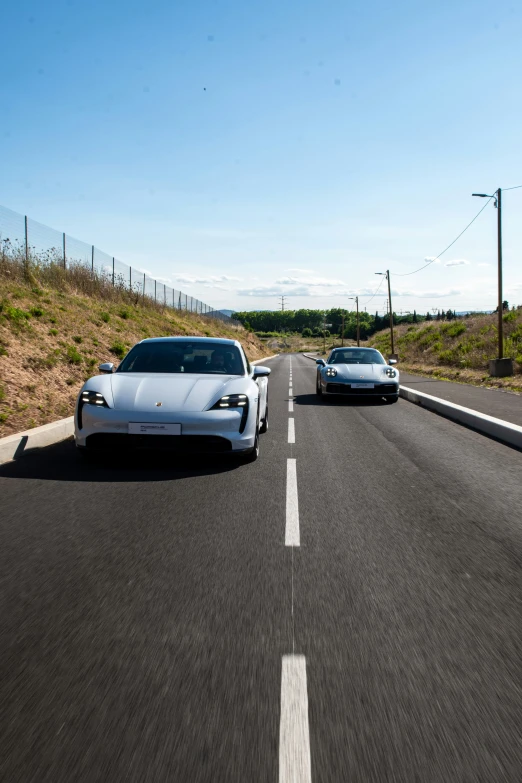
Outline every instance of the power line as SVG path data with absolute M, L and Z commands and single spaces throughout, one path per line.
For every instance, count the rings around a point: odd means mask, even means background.
M 383 283 L 386 278 L 384 277 L 382 277 L 381 282 L 379 286 L 376 290 L 374 294 L 370 297 L 371 298 L 365 301 L 367 302 L 361 303 L 367 305 L 378 293 Z
M 502 188 L 502 191 L 508 191 L 510 190 L 522 188 L 522 185 L 518 185 L 520 186 L 515 186 L 508 188 Z
M 490 202 L 495 196 L 491 196 L 477 214 L 471 221 L 449 245 L 445 249 L 426 264 L 421 267 L 420 268 L 409 273 L 405 273 L 401 274 L 394 273 L 394 276 L 409 276 L 418 272 L 435 262 L 437 260 L 453 246 L 458 240 L 468 229 L 475 221 L 480 215 Z M 522 187 L 522 186 L 515 186 L 518 187 Z

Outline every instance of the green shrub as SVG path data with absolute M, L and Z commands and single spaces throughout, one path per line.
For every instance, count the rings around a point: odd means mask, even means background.
M 37 287 L 34 287 L 31 289 L 32 293 L 33 293 L 38 296 L 42 296 L 44 291 Z
M 4 401 L 6 397 L 5 390 L 3 386 L 0 386 L 0 402 L 2 402 Z
M 129 311 L 125 309 L 122 309 L 119 313 L 120 318 L 124 319 L 125 320 L 129 319 L 131 317 Z
M 49 335 L 54 336 L 56 336 L 58 334 L 58 330 L 54 328 L 51 328 L 49 331 Z
M 18 325 L 24 325 L 30 317 L 29 313 L 19 308 L 4 304 L 0 306 L 0 312 L 10 321 Z
M 44 313 L 43 309 L 35 306 L 35 307 L 30 308 L 29 312 L 31 316 L 36 317 L 41 317 Z
M 72 364 L 80 364 L 82 361 L 82 356 L 78 351 L 75 346 L 67 346 L 65 352 L 66 357 L 68 362 Z
M 466 325 L 462 323 L 456 323 L 448 324 L 444 324 L 441 328 L 441 332 L 446 333 L 449 337 L 454 338 L 466 331 Z
M 2 344 L 0 342 L 0 356 L 8 356 L 8 352 L 6 347 Z
M 57 319 L 53 317 L 51 317 L 50 316 L 49 321 L 51 324 L 55 324 L 57 323 Z
M 511 310 L 503 315 L 503 321 L 507 323 L 515 321 L 518 319 L 518 311 L 514 310 Z
M 110 319 L 110 317 L 109 313 L 105 312 L 101 312 L 100 315 L 101 320 L 105 323 L 109 323 Z
M 80 344 L 82 343 L 83 339 L 81 336 L 73 336 L 73 338 L 72 338 L 75 343 Z
M 306 328 L 303 328 L 301 335 L 304 338 L 308 338 L 312 337 L 313 334 L 311 329 L 308 327 L 304 327 Z
M 122 359 L 125 355 L 127 351 L 126 350 L 125 346 L 121 343 L 119 342 L 115 342 L 109 349 L 111 353 L 115 354 L 118 358 Z

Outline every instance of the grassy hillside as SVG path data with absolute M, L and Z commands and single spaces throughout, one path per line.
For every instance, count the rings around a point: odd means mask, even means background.
M 0 437 L 47 423 L 72 414 L 76 396 L 84 380 L 97 372 L 97 365 L 104 361 L 118 361 L 135 342 L 147 337 L 173 335 L 217 336 L 241 340 L 250 359 L 260 358 L 273 353 L 254 336 L 239 327 L 184 312 L 173 311 L 124 292 L 104 287 L 98 291 L 91 291 L 88 276 L 80 269 L 67 274 L 62 271 L 57 279 L 45 274 L 25 280 L 15 267 L 8 268 L 0 262 Z
M 504 317 L 505 356 L 515 359 L 515 375 L 508 378 L 491 378 L 488 372 L 488 360 L 497 356 L 497 315 L 481 315 L 445 322 L 434 322 L 398 327 L 394 330 L 395 338 L 395 348 L 399 355 L 401 369 L 467 382 L 507 388 L 522 391 L 522 309 L 505 312 Z M 369 339 L 368 344 L 376 347 L 385 354 L 391 351 L 389 329 L 375 335 Z

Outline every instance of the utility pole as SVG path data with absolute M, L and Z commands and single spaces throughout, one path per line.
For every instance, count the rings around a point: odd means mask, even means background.
M 279 297 L 281 306 L 281 311 L 284 312 L 285 308 L 285 299 L 287 299 L 288 298 L 284 295 L 282 295 Z
M 388 285 L 389 317 L 390 328 L 391 342 L 391 350 L 392 358 L 395 358 L 394 343 L 393 318 L 393 310 L 391 294 L 391 290 L 390 273 L 388 269 L 385 273 L 376 273 L 374 274 L 385 276 L 387 280 Z
M 342 331 L 341 335 L 342 345 L 344 348 L 344 332 L 345 316 L 343 312 L 342 319 Z
M 358 296 L 355 297 L 356 304 L 357 332 L 357 345 L 359 348 L 360 344 L 360 326 L 359 311 L 359 307 Z
M 471 195 L 486 198 L 494 198 L 494 205 L 497 210 L 497 245 L 498 267 L 498 341 L 497 360 L 491 360 L 489 370 L 491 375 L 498 377 L 503 377 L 513 374 L 513 361 L 509 358 L 504 358 L 503 315 L 503 301 L 502 256 L 502 217 L 501 213 L 502 205 L 502 189 L 499 187 L 492 195 L 475 193 Z

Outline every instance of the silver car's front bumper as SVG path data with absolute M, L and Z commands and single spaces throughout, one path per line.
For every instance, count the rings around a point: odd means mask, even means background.
M 323 378 L 321 382 L 323 394 L 355 397 L 397 397 L 399 392 L 399 384 L 393 381 L 385 382 L 374 382 L 373 388 L 364 388 L 352 381 L 334 378 L 325 382 Z
M 241 452 L 253 448 L 255 440 L 256 413 L 250 409 L 244 431 L 239 433 L 242 409 L 206 411 L 198 412 L 132 412 L 87 404 L 81 410 L 81 427 L 77 410 L 75 421 L 75 442 L 78 447 L 105 450 L 113 448 L 148 448 L 171 449 L 177 451 L 226 451 Z M 129 422 L 142 423 L 175 423 L 181 425 L 181 435 L 129 435 Z

